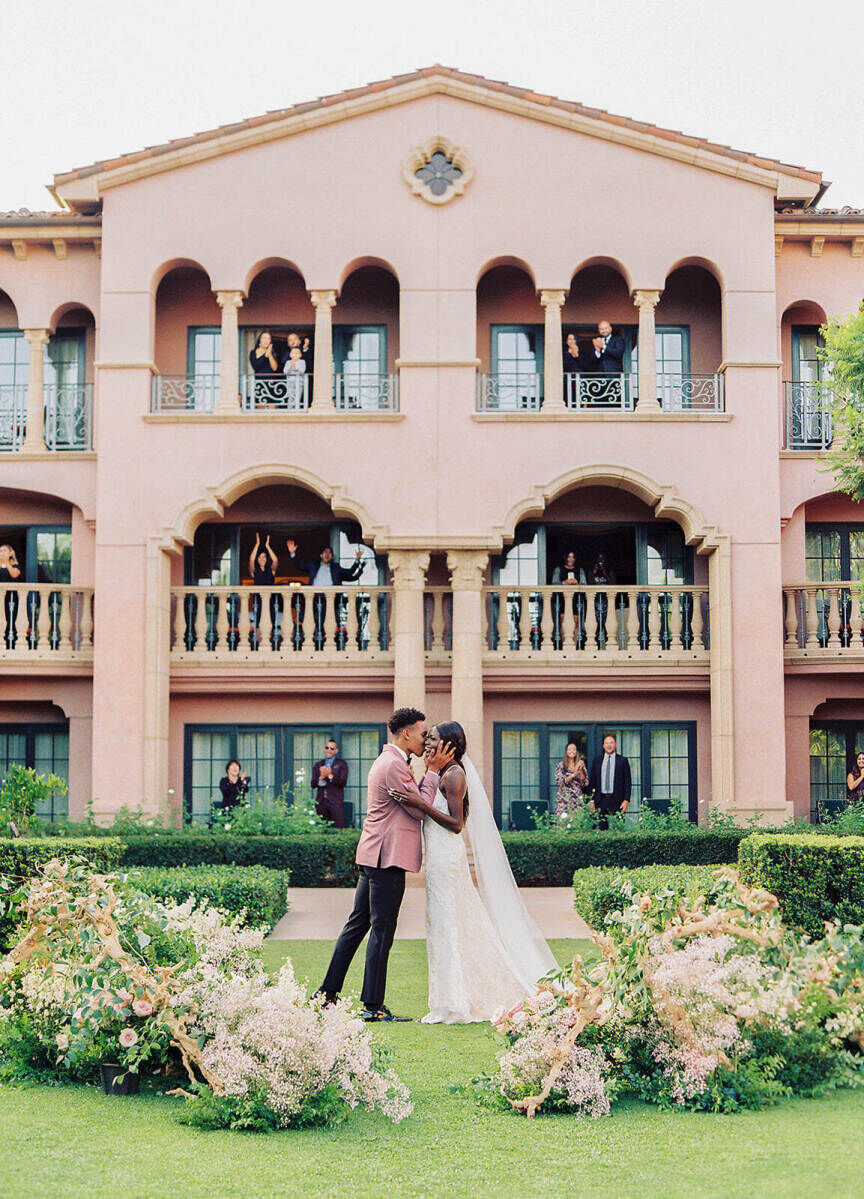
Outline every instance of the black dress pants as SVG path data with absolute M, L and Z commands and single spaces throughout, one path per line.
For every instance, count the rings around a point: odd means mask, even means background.
M 328 970 L 320 989 L 328 995 L 336 995 L 341 991 L 347 971 L 357 949 L 365 936 L 369 932 L 361 1000 L 367 1009 L 376 1010 L 383 1006 L 386 986 L 387 966 L 405 887 L 405 870 L 399 867 L 377 867 L 361 866 L 354 907 L 336 943 Z
M 608 816 L 618 812 L 620 805 L 616 802 L 612 796 L 601 795 L 595 805 L 598 815 L 598 828 L 608 830 Z

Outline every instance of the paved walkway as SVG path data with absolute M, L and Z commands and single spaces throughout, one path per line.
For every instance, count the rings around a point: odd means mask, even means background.
M 271 939 L 335 940 L 353 905 L 353 889 L 331 888 L 289 888 L 290 909 L 271 932 Z M 521 888 L 527 907 L 545 938 L 586 938 L 591 935 L 587 925 L 574 911 L 572 888 Z M 397 939 L 425 939 L 425 891 L 422 876 L 414 876 L 407 888 L 401 908 L 396 935 Z

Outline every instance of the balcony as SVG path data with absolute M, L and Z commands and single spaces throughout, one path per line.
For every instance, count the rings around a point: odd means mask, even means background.
M 784 449 L 802 451 L 823 451 L 831 447 L 833 436 L 833 393 L 823 381 L 784 381 Z
M 43 447 L 51 452 L 72 451 L 86 451 L 92 449 L 92 384 L 50 384 L 44 386 L 44 422 L 42 440 Z M 26 438 L 28 391 L 26 384 L 0 384 L 0 452 L 14 452 L 24 449 Z
M 56 665 L 77 663 L 90 664 L 93 659 L 93 589 L 64 584 L 2 583 L 0 615 L 0 664 Z
M 634 412 L 638 402 L 638 375 L 632 372 L 617 374 L 564 374 L 564 400 L 568 411 L 600 413 L 606 412 Z M 700 412 L 725 412 L 724 378 L 722 374 L 657 374 L 657 399 L 663 412 L 673 413 Z M 508 412 L 540 411 L 543 406 L 543 376 L 536 373 L 513 374 L 507 373 L 480 374 L 477 378 L 477 412 Z
M 311 373 L 292 376 L 267 376 L 243 375 L 238 379 L 239 412 L 301 413 L 310 410 L 313 392 L 313 379 Z M 220 377 L 214 374 L 192 374 L 175 376 L 157 375 L 153 377 L 151 388 L 151 413 L 214 414 L 219 401 Z M 386 374 L 339 374 L 334 377 L 332 395 L 334 406 L 338 412 L 399 412 L 398 374 Z
M 484 658 L 487 663 L 537 663 L 610 664 L 709 663 L 708 588 L 689 586 L 582 586 L 574 587 L 497 585 L 484 588 Z
M 319 587 L 293 586 L 262 588 L 199 586 L 171 588 L 171 661 L 175 664 L 288 666 L 310 664 L 392 664 L 394 658 L 391 627 L 392 587 Z
M 861 582 L 839 581 L 830 583 L 810 583 L 784 589 L 785 637 L 785 656 L 787 661 L 823 663 L 847 661 L 859 664 L 864 661 L 864 596 Z

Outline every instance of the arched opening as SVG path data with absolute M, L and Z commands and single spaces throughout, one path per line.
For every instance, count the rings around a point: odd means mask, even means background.
M 25 427 L 27 381 L 29 372 L 29 347 L 19 326 L 16 306 L 9 295 L 0 289 L 0 452 L 18 449 L 23 442 Z
M 269 799 L 282 793 L 309 799 L 312 762 L 323 757 L 323 745 L 334 736 L 350 771 L 345 797 L 348 823 L 363 813 L 363 781 L 384 740 L 383 720 L 390 697 L 366 682 L 352 683 L 350 696 L 335 697 L 322 674 L 309 673 L 309 667 L 337 668 L 346 662 L 369 667 L 392 663 L 391 600 L 386 561 L 363 543 L 362 513 L 310 478 L 302 485 L 283 471 L 264 469 L 257 487 L 252 477 L 227 483 L 217 509 L 211 504 L 179 522 L 186 549 L 172 561 L 171 612 L 171 662 L 177 670 L 189 663 L 251 671 L 254 687 L 228 688 L 216 698 L 211 687 L 171 696 L 169 711 L 170 770 L 186 800 L 186 818 L 206 822 L 227 760 L 236 755 L 252 779 L 252 792 Z
M 337 408 L 374 411 L 398 408 L 398 388 L 395 363 L 399 356 L 400 289 L 398 279 L 390 267 L 378 260 L 360 259 L 345 276 L 333 314 L 333 346 L 334 396 Z
M 42 775 L 56 775 L 69 785 L 70 731 L 68 718 L 60 707 L 46 698 L 37 698 L 40 688 L 38 684 L 34 687 L 20 687 L 22 694 L 14 699 L 0 701 L 0 779 L 4 779 L 11 768 L 18 766 L 34 769 Z M 69 811 L 69 791 L 57 790 L 39 799 L 35 811 L 36 816 L 49 823 L 67 818 Z
M 719 394 L 718 373 L 723 354 L 722 297 L 720 285 L 714 273 L 699 262 L 689 261 L 677 266 L 668 274 L 660 300 L 655 310 L 655 346 L 659 396 L 664 408 L 671 410 L 715 410 L 722 407 Z
M 519 259 L 498 259 L 479 276 L 476 291 L 477 325 L 477 355 L 480 361 L 480 407 L 491 410 L 539 409 L 543 403 L 544 341 L 544 316 L 530 268 Z
M 636 340 L 637 324 L 626 271 L 619 262 L 605 258 L 592 258 L 580 266 L 572 278 L 562 313 L 562 324 L 565 402 L 571 408 L 632 408 L 635 402 Z
M 303 277 L 298 268 L 285 260 L 271 260 L 259 265 L 248 281 L 248 293 L 239 314 L 241 394 L 247 407 L 266 408 L 308 408 L 311 396 L 314 355 L 314 331 L 315 315 Z
M 783 529 L 781 544 L 783 567 L 787 649 L 825 651 L 830 655 L 841 649 L 864 656 L 864 606 L 859 611 L 858 594 L 864 579 L 864 507 L 844 494 L 830 492 L 808 499 L 797 507 Z
M 827 389 L 827 365 L 820 357 L 823 341 L 821 330 L 827 319 L 825 311 L 819 303 L 809 300 L 801 300 L 787 306 L 781 317 L 780 334 L 782 368 L 784 444 L 785 449 L 823 449 L 830 446 L 833 435 L 830 394 Z
M 50 337 L 45 347 L 45 441 L 48 448 L 57 450 L 88 449 L 92 448 L 92 395 L 94 371 L 96 324 L 94 314 L 87 306 L 74 300 L 58 305 L 49 322 Z
M 221 311 L 214 295 L 208 273 L 197 263 L 182 261 L 161 272 L 155 292 L 154 358 L 159 378 L 156 411 L 180 410 L 213 411 L 218 396 L 221 355 Z
M 505 706 L 489 700 L 496 726 L 497 799 L 503 822 L 519 823 L 526 778 L 533 779 L 532 794 L 556 800 L 555 767 L 572 741 L 588 763 L 601 753 L 604 735 L 612 733 L 630 764 L 633 782 L 630 811 L 636 813 L 645 798 L 655 810 L 680 812 L 696 820 L 698 792 L 710 786 L 710 766 L 697 757 L 697 744 L 706 747 L 710 740 L 708 589 L 707 557 L 697 552 L 695 526 L 682 505 L 635 477 L 620 481 L 586 474 L 585 481 L 553 487 L 514 525 L 509 547 L 492 561 L 486 597 L 487 654 L 503 661 L 559 665 L 574 682 L 561 682 L 560 696 L 508 695 Z M 652 693 L 652 673 L 664 662 L 673 663 L 679 680 L 691 673 L 691 695 Z M 607 673 L 602 686 L 592 680 L 592 671 L 605 666 Z M 616 682 L 610 690 L 608 671 L 614 664 Z

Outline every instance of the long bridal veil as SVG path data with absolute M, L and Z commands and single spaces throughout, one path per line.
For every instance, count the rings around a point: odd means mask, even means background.
M 532 990 L 538 979 L 557 967 L 557 963 L 527 909 L 516 884 L 492 811 L 485 788 L 474 765 L 466 754 L 461 763 L 466 774 L 469 799 L 469 816 L 465 826 L 473 856 L 475 874 L 480 895 L 494 927 L 504 946 L 512 971 L 528 991 Z

